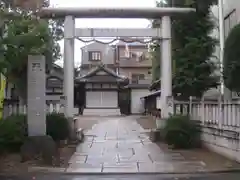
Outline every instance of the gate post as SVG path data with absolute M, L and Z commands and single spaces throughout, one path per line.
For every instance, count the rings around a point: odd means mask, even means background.
M 64 99 L 65 97 L 64 103 L 65 107 L 64 109 L 64 113 L 67 118 L 71 118 L 73 117 L 74 103 L 74 58 L 74 48 L 75 28 L 75 17 L 71 16 L 67 16 L 65 17 L 64 28 Z
M 169 113 L 172 111 L 168 105 L 168 99 L 172 97 L 172 56 L 171 37 L 171 20 L 170 16 L 163 16 L 161 20 L 162 35 L 161 52 L 161 61 L 160 65 L 161 69 L 161 77 L 160 75 L 161 81 L 161 116 L 164 120 L 165 119 L 169 117 Z

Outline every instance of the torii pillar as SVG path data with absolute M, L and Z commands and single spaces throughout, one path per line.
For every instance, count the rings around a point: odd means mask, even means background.
M 162 42 L 160 46 L 161 52 L 161 61 L 160 65 L 161 71 L 160 70 L 161 88 L 161 99 L 160 97 L 161 105 L 161 118 L 163 119 L 168 118 L 170 114 L 173 114 L 173 109 L 172 94 L 172 56 L 171 29 L 171 20 L 170 16 L 163 16 L 161 20 L 162 36 Z

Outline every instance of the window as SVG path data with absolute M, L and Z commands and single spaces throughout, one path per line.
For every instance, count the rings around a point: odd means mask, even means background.
M 152 70 L 150 68 L 148 71 L 148 75 L 151 75 L 152 74 Z
M 101 52 L 97 51 L 93 51 L 89 52 L 89 60 L 92 61 L 100 61 L 101 59 Z
M 137 84 L 139 80 L 144 80 L 145 79 L 145 75 L 143 74 L 132 74 L 132 83 Z
M 11 89 L 11 99 L 18 100 L 18 97 L 17 92 L 15 87 L 14 87 L 12 88 Z
M 47 85 L 46 83 L 47 88 L 62 88 L 63 87 L 63 83 L 62 80 L 56 77 L 50 77 L 48 78 L 47 79 L 47 83 L 46 81 Z
M 224 19 L 224 30 L 225 38 L 226 38 L 231 30 L 237 23 L 236 9 L 235 9 L 229 13 Z

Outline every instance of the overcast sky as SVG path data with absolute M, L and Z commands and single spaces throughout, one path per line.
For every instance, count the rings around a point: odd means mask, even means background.
M 51 5 L 57 7 L 155 7 L 156 1 L 157 0 L 51 0 Z M 145 28 L 150 24 L 148 20 L 144 19 L 77 19 L 76 22 L 76 27 L 81 28 Z M 75 42 L 75 64 L 78 65 L 81 60 L 81 52 L 80 48 L 86 44 L 79 42 L 77 39 Z M 63 42 L 60 42 L 61 46 L 63 52 Z M 57 63 L 59 64 L 63 64 L 63 60 Z

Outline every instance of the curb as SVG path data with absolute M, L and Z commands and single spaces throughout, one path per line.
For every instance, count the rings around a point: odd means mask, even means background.
M 227 169 L 217 170 L 206 170 L 200 171 L 182 172 L 177 172 L 179 171 L 172 172 L 168 171 L 164 172 L 66 172 L 66 169 L 62 168 L 42 168 L 41 166 L 41 170 L 33 170 L 30 172 L 28 173 L 34 173 L 51 174 L 70 175 L 156 175 L 160 174 L 165 175 L 187 175 L 191 175 L 202 174 L 200 175 L 207 174 L 215 174 L 232 173 L 240 173 L 240 168 Z
M 29 172 L 18 174 L 20 173 L 0 173 L 0 178 L 3 177 L 24 177 L 33 176 L 31 177 L 40 176 L 89 176 L 122 176 L 120 177 L 127 176 L 155 176 L 160 175 L 164 177 L 188 177 L 186 178 L 195 177 L 199 177 L 208 175 L 208 176 L 235 173 L 240 173 L 240 168 L 226 170 L 222 170 L 202 171 L 182 172 L 176 172 L 178 171 L 172 172 L 125 172 L 127 173 L 121 172 L 73 172 L 57 171 L 59 169 L 64 169 L 62 168 L 54 168 L 54 172 L 52 171 L 47 168 L 42 168 L 42 170 L 31 171 Z

